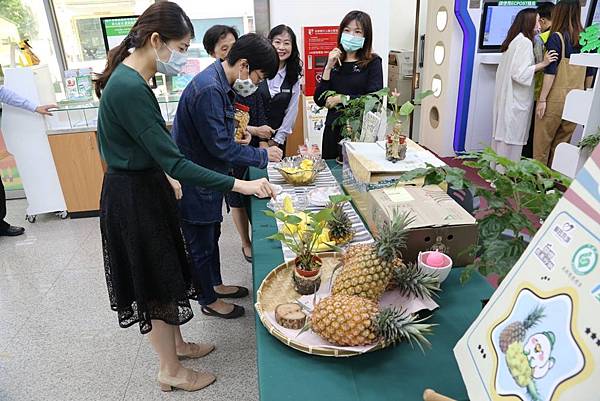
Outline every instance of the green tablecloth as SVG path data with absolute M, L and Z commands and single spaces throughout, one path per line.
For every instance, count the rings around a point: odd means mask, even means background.
M 261 401 L 311 401 L 316 400 L 339 401 L 420 401 L 425 388 L 432 388 L 441 393 L 459 400 L 466 400 L 467 394 L 452 349 L 481 310 L 481 299 L 489 298 L 493 290 L 482 276 L 475 275 L 464 287 L 459 284 L 460 269 L 453 269 L 449 277 L 443 284 L 443 291 L 438 301 L 440 308 L 429 321 L 439 324 L 430 338 L 433 347 L 423 354 L 418 348 L 413 349 L 408 343 L 402 343 L 394 347 L 363 355 L 349 358 L 322 357 L 305 354 L 288 347 L 269 334 L 257 317 L 256 323 L 259 387 Z M 263 239 L 277 231 L 275 219 L 265 217 L 262 211 L 266 209 L 266 201 L 253 198 L 249 207 L 252 224 L 253 270 L 254 290 L 258 289 L 265 276 L 275 267 L 283 262 L 283 255 L 279 243 Z M 249 179 L 255 179 L 266 176 L 266 171 L 250 168 Z M 339 182 L 342 169 L 334 164 L 328 164 Z

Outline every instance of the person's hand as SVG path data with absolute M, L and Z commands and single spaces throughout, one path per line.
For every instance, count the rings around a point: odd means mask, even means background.
M 166 174 L 165 174 L 174 192 L 175 197 L 178 201 L 182 198 L 183 194 L 181 185 L 179 181 L 173 178 Z
M 261 148 L 268 149 L 270 145 L 269 144 L 269 143 L 264 141 L 260 141 L 259 144 L 259 148 Z
M 236 179 L 234 184 L 233 191 L 246 195 L 254 195 L 260 198 L 275 197 L 275 194 L 272 187 L 266 178 L 261 178 L 261 179 L 250 181 L 245 181 Z
M 552 50 L 545 52 L 544 57 L 543 63 L 546 67 L 547 66 L 553 62 L 557 61 L 558 59 L 558 55 L 556 51 Z
M 263 139 L 270 139 L 275 132 L 275 130 L 269 126 L 267 125 L 263 125 L 259 127 L 254 127 L 252 134 L 257 137 Z
M 341 95 L 336 95 L 334 96 L 330 96 L 326 99 L 325 106 L 326 108 L 331 109 L 335 107 L 339 104 L 342 103 L 342 99 Z
M 35 112 L 40 114 L 42 115 L 46 115 L 50 116 L 54 115 L 48 110 L 52 109 L 56 109 L 59 107 L 55 104 L 49 104 L 47 105 L 41 105 L 37 107 L 36 106 Z
M 269 161 L 273 162 L 277 162 L 281 161 L 283 154 L 282 150 L 279 147 L 275 146 L 271 146 L 267 148 L 267 150 Z
M 341 58 L 342 54 L 342 53 L 340 49 L 336 47 L 329 52 L 328 59 L 326 67 L 330 69 L 334 68 L 337 62 L 341 64 L 340 56 Z
M 546 101 L 538 101 L 536 107 L 536 116 L 540 119 L 542 119 L 544 117 L 546 109 Z
M 244 136 L 240 139 L 235 138 L 235 142 L 242 145 L 248 145 L 251 141 L 252 137 L 251 133 L 247 130 L 244 131 Z

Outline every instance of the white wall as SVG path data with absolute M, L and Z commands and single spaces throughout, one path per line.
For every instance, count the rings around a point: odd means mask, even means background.
M 366 12 L 370 15 L 373 26 L 373 50 L 383 58 L 384 83 L 387 82 L 387 57 L 390 47 L 390 10 L 392 0 L 375 0 L 368 2 L 357 0 L 270 0 L 270 25 L 275 26 L 282 23 L 291 27 L 297 35 L 301 53 L 303 53 L 302 44 L 302 27 L 306 26 L 331 25 L 338 25 L 346 13 L 352 10 L 360 10 Z M 393 0 L 395 4 L 406 0 Z
M 413 49 L 414 43 L 414 32 L 415 34 L 414 24 L 416 13 L 416 6 L 417 0 L 392 0 L 389 14 L 390 24 L 390 49 L 394 50 L 407 49 Z M 423 20 L 426 15 L 421 14 L 421 20 Z

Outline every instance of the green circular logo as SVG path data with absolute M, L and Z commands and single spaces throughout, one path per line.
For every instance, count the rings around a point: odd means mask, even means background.
M 595 267 L 598 261 L 598 252 L 595 246 L 591 244 L 585 244 L 578 249 L 573 256 L 572 261 L 572 268 L 575 273 L 579 275 L 585 275 L 591 272 Z

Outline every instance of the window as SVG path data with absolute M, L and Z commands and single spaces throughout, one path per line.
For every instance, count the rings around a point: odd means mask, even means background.
M 189 57 L 199 59 L 201 69 L 204 69 L 214 61 L 207 53 L 204 49 L 202 42 L 205 32 L 212 26 L 217 24 L 234 26 L 240 35 L 255 31 L 254 20 L 254 0 L 227 0 L 209 1 L 187 0 L 173 0 L 181 6 L 191 19 L 194 27 L 195 37 L 189 50 Z
M 59 100 L 61 96 L 61 74 L 52 42 L 47 16 L 44 8 L 39 0 L 0 0 L 0 66 L 9 67 L 11 63 L 12 44 L 17 43 L 21 40 L 28 39 L 34 53 L 39 59 L 41 64 L 47 64 L 50 70 L 53 86 Z M 0 85 L 3 80 L 0 76 Z
M 155 0 L 53 0 L 58 25 L 66 58 L 68 69 L 91 68 L 96 72 L 100 72 L 104 69 L 106 62 L 106 54 L 100 22 L 100 17 L 111 17 L 139 15 Z

